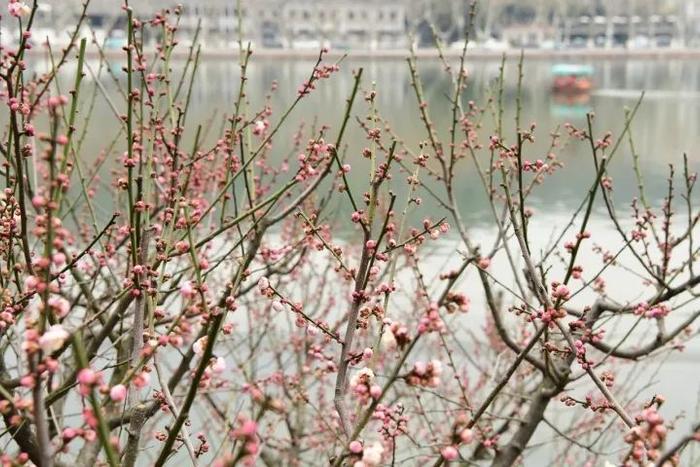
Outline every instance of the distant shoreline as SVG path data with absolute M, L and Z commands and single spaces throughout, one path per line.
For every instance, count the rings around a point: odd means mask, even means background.
M 612 49 L 575 49 L 557 50 L 523 49 L 524 54 L 527 59 L 549 60 L 558 59 L 695 59 L 700 58 L 700 48 L 685 49 L 667 48 L 643 49 L 630 49 L 614 48 Z M 406 50 L 352 50 L 347 52 L 331 49 L 325 57 L 332 58 L 339 58 L 346 54 L 349 58 L 372 59 L 405 59 L 410 53 Z M 319 51 L 315 50 L 267 49 L 253 49 L 253 56 L 262 59 L 295 59 L 312 60 L 318 57 Z M 520 56 L 521 49 L 509 49 L 504 51 L 478 50 L 467 50 L 467 56 L 469 60 L 500 60 L 504 53 L 507 58 L 515 58 Z M 226 60 L 239 57 L 238 49 L 203 49 L 200 54 L 201 58 Z M 439 59 L 436 49 L 424 48 L 415 51 L 416 57 L 422 59 Z M 174 50 L 172 58 L 179 60 L 185 60 L 189 53 L 189 46 L 181 45 Z M 124 58 L 123 50 L 105 50 L 104 55 L 110 59 Z M 461 50 L 445 49 L 442 54 L 447 58 L 458 58 L 461 54 Z M 86 53 L 88 58 L 99 58 L 99 53 L 93 49 L 89 48 Z M 46 52 L 33 50 L 29 53 L 43 54 Z
M 585 58 L 613 58 L 680 59 L 700 58 L 700 48 L 695 49 L 679 49 L 662 48 L 658 49 L 577 49 L 557 50 L 523 49 L 524 56 L 530 59 Z M 318 51 L 261 49 L 253 52 L 254 56 L 269 58 L 305 58 L 312 59 L 318 57 Z M 348 57 L 354 58 L 405 59 L 410 53 L 405 50 L 352 50 L 347 53 Z M 500 60 L 504 54 L 509 58 L 520 57 L 521 49 L 509 49 L 505 51 L 473 50 L 467 49 L 467 57 L 472 60 Z M 417 49 L 414 54 L 419 58 L 432 59 L 439 59 L 437 51 L 431 48 Z M 213 51 L 203 52 L 204 56 L 215 58 L 220 57 L 237 56 L 237 52 L 211 50 Z M 461 50 L 448 49 L 443 51 L 443 55 L 447 58 L 458 58 L 461 54 Z M 328 55 L 335 57 L 343 56 L 344 52 L 331 50 Z

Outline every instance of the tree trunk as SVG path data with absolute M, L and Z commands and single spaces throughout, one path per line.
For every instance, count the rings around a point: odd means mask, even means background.
M 549 403 L 561 390 L 561 386 L 556 386 L 547 376 L 540 385 L 531 403 L 523 422 L 506 446 L 502 449 L 498 451 L 491 467 L 508 467 L 512 466 L 525 449 L 537 428 L 542 421 L 547 407 Z

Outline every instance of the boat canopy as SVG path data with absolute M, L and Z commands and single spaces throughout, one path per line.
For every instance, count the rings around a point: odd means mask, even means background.
M 591 65 L 575 64 L 554 64 L 551 69 L 551 73 L 555 76 L 593 76 L 593 68 Z

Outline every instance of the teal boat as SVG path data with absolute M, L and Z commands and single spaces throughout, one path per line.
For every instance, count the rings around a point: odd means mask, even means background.
M 554 92 L 563 93 L 585 93 L 590 91 L 592 87 L 592 77 L 594 73 L 594 69 L 591 65 L 579 64 L 556 64 L 551 67 L 551 72 L 554 78 L 552 88 Z

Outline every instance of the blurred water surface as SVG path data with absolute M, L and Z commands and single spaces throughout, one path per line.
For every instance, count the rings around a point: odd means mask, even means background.
M 700 169 L 700 62 L 687 60 L 593 60 L 595 89 L 588 95 L 567 98 L 551 95 L 550 61 L 525 59 L 521 98 L 523 125 L 537 124 L 535 143 L 526 147 L 525 159 L 544 159 L 550 147 L 550 133 L 568 122 L 580 128 L 586 127 L 586 112 L 595 112 L 595 130 L 601 137 L 607 129 L 618 135 L 624 127 L 625 109 L 633 107 L 643 91 L 647 92 L 631 126 L 633 139 L 650 203 L 657 207 L 666 194 L 669 164 L 677 164 L 677 173 L 682 173 L 682 155 L 687 154 L 691 171 Z M 419 143 L 428 137 L 420 119 L 405 60 L 360 61 L 349 58 L 342 62 L 340 72 L 320 82 L 312 95 L 304 99 L 275 139 L 271 158 L 279 160 L 291 155 L 293 135 L 304 121 L 307 140 L 310 126 L 330 125 L 328 140 L 334 140 L 353 81 L 351 70 L 364 69 L 363 91 L 377 90 L 377 110 L 407 147 L 417 153 Z M 544 248 L 554 231 L 566 224 L 593 181 L 594 171 L 588 144 L 573 141 L 554 151 L 566 167 L 540 186 L 527 204 L 536 212 L 529 232 L 536 248 Z M 696 341 L 684 352 L 665 356 L 665 366 L 629 374 L 634 387 L 644 387 L 642 400 L 658 392 L 668 395 L 667 417 L 680 416 L 679 429 L 673 436 L 679 436 L 697 416 L 697 404 L 700 375 L 697 364 L 700 354 Z M 193 87 L 187 139 L 200 123 L 213 141 L 220 134 L 222 114 L 231 114 L 239 86 L 240 72 L 237 61 L 207 60 L 199 64 L 199 75 Z M 261 110 L 274 80 L 279 86 L 269 99 L 274 112 L 270 119 L 274 124 L 312 71 L 313 61 L 254 59 L 249 68 L 247 91 L 250 113 Z M 472 162 L 464 160 L 458 172 L 457 196 L 464 218 L 478 243 L 491 247 L 496 232 L 484 189 Z M 451 84 L 438 60 L 419 61 L 425 96 L 438 134 L 446 141 L 451 118 L 449 99 Z M 624 141 L 610 167 L 620 217 L 629 220 L 629 203 L 639 194 L 629 145 Z M 98 98 L 81 158 L 88 164 L 120 131 L 107 100 Z M 482 106 L 488 96 L 494 96 L 500 64 L 497 60 L 468 62 L 469 82 L 464 98 Z M 368 163 L 360 154 L 368 142 L 355 120 L 347 135 L 346 161 L 351 164 L 350 183 L 358 193 L 366 190 Z M 517 62 L 506 63 L 504 95 L 505 140 L 513 142 L 517 89 Z M 431 278 L 454 265 L 458 240 L 450 235 L 429 253 L 423 263 Z M 484 325 L 483 300 L 473 272 L 462 287 L 472 295 L 473 320 L 455 322 L 463 331 L 480 329 Z M 620 242 L 601 203 L 597 203 L 592 220 L 597 243 L 606 244 Z M 605 280 L 626 300 L 640 299 L 636 283 L 622 273 L 612 273 Z M 447 214 L 423 192 L 423 205 L 411 216 L 416 222 L 428 214 L 435 219 Z M 546 465 L 552 454 L 546 447 L 527 451 L 526 465 Z M 487 111 L 483 118 L 482 142 L 486 145 L 495 125 L 495 117 Z M 97 195 L 98 207 L 106 217 L 113 211 L 112 200 L 106 191 Z M 104 76 L 100 79 L 120 110 L 124 111 L 111 79 Z M 396 177 L 391 187 L 404 203 L 406 190 L 403 177 Z M 352 114 L 361 118 L 367 115 L 367 104 L 359 98 Z M 581 258 L 584 267 L 594 269 L 601 261 L 592 255 Z M 497 259 L 492 267 L 495 274 L 507 270 L 507 263 Z M 538 432 L 538 441 L 545 441 L 554 434 L 546 428 Z M 489 159 L 486 150 L 481 155 L 485 166 Z M 114 163 L 114 159 L 105 165 L 104 172 Z M 340 212 L 347 212 L 347 206 L 340 206 Z M 582 303 L 593 297 L 581 296 Z M 117 76 L 120 66 L 113 64 Z

